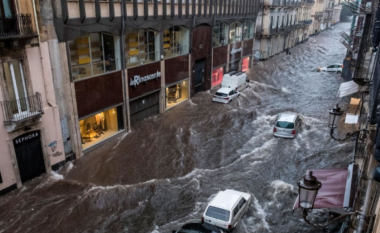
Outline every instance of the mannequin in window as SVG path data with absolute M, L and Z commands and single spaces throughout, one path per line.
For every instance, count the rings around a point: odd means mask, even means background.
M 177 101 L 180 97 L 180 88 L 179 84 L 176 84 L 175 100 L 176 99 Z

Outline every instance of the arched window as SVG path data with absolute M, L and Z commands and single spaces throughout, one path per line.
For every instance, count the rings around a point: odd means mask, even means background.
M 228 30 L 228 25 L 224 23 L 217 23 L 213 28 L 213 47 L 223 46 L 223 45 L 227 44 Z
M 231 43 L 240 42 L 242 39 L 242 23 L 238 21 L 236 22 L 231 24 L 229 30 L 229 43 Z
M 186 28 L 181 26 L 175 26 L 165 31 L 164 32 L 163 37 L 163 41 L 164 57 L 167 58 L 173 57 L 181 55 L 186 54 L 189 52 L 189 29 Z
M 131 33 L 125 36 L 125 54 L 127 67 L 131 67 L 145 64 L 160 60 L 160 53 L 159 33 L 155 31 L 147 29 L 141 29 Z

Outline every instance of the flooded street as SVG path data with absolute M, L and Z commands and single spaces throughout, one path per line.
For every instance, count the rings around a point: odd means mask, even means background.
M 340 43 L 338 33 L 349 28 L 350 23 L 340 23 L 332 30 L 327 30 L 311 38 L 305 43 L 291 49 L 291 56 L 283 53 L 253 65 L 248 75 L 250 82 L 240 96 L 229 104 L 212 103 L 212 96 L 216 89 L 199 93 L 191 99 L 159 115 L 135 124 L 131 132 L 123 134 L 61 169 L 58 173 L 46 174 L 28 183 L 22 188 L 0 197 L 0 233 L 33 232 L 95 232 L 168 233 L 190 220 L 200 220 L 211 196 L 221 190 L 228 188 L 252 193 L 254 199 L 248 211 L 235 229 L 233 233 L 254 232 L 260 233 L 271 232 L 291 233 L 300 232 L 324 232 L 311 227 L 304 222 L 299 211 L 292 214 L 292 208 L 298 192 L 297 180 L 304 175 L 307 169 L 341 167 L 347 167 L 353 156 L 353 141 L 340 143 L 331 139 L 327 125 L 328 110 L 340 100 L 335 96 L 342 81 L 339 74 L 315 72 L 317 68 L 335 63 L 342 63 L 347 49 Z M 303 121 L 302 129 L 295 140 L 274 138 L 272 134 L 276 116 L 283 111 L 299 112 Z

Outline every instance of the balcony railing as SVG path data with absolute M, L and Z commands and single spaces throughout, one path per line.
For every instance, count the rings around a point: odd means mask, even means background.
M 4 120 L 4 124 L 11 123 L 15 123 L 23 121 L 40 115 L 43 114 L 43 110 L 42 106 L 41 95 L 37 92 L 36 95 L 31 96 L 13 101 L 4 101 L 0 102 L 1 105 L 3 110 Z
M 315 18 L 319 18 L 323 17 L 323 12 L 315 12 L 314 17 Z
M 1 17 L 0 20 L 0 39 L 16 38 L 33 36 L 36 34 L 35 33 L 32 26 L 32 18 L 30 14 L 22 14 L 14 16 L 7 18 L 9 17 Z
M 272 35 L 278 33 L 278 31 L 279 31 L 277 27 L 275 28 L 270 27 L 270 35 Z
M 312 24 L 312 20 L 306 20 L 302 22 L 304 23 L 302 24 L 307 25 L 311 25 Z
M 310 5 L 314 5 L 315 3 L 315 1 L 313 0 L 305 0 L 306 4 Z

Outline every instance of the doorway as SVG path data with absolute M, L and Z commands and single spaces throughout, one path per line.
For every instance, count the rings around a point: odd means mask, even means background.
M 19 171 L 22 183 L 37 177 L 42 174 L 46 172 L 43 153 L 41 144 L 40 131 L 33 131 L 22 135 L 14 139 L 13 142 L 15 150 Z
M 195 80 L 194 87 L 195 93 L 197 93 L 204 90 L 205 69 L 205 61 L 206 59 L 195 60 L 195 73 L 194 71 Z

